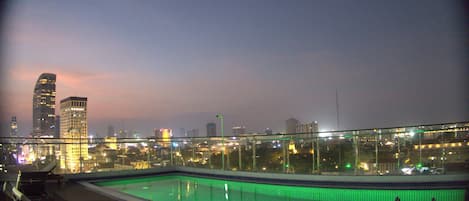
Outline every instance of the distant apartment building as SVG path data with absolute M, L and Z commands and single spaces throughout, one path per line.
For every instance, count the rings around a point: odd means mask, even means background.
M 242 134 L 246 134 L 246 128 L 243 126 L 234 126 L 236 127 L 232 127 L 232 135 L 235 136 L 240 136 Z
M 84 160 L 88 160 L 88 132 L 87 109 L 87 97 L 69 97 L 60 101 L 60 137 L 63 138 L 68 138 L 64 140 L 66 144 L 61 145 L 61 168 L 74 172 L 83 171 Z
M 273 133 L 272 129 L 270 128 L 266 128 L 264 131 L 264 133 L 268 135 L 272 135 Z
M 302 123 L 298 120 L 294 118 L 291 118 L 286 121 L 286 132 L 287 134 L 300 133 L 305 133 L 318 132 L 319 130 L 317 121 L 315 121 L 308 123 Z
M 172 129 L 172 137 L 187 137 L 187 134 L 185 128 L 180 128 L 176 129 Z
M 10 125 L 10 137 L 17 137 L 18 135 L 18 126 L 16 116 L 14 116 L 11 118 Z
M 106 136 L 104 139 L 106 147 L 108 147 L 108 148 L 113 150 L 117 150 L 117 137 L 113 136 Z
M 55 133 L 56 125 L 55 119 L 56 85 L 56 75 L 49 73 L 44 73 L 39 76 L 36 82 L 33 95 L 33 137 L 53 137 Z
M 297 127 L 300 122 L 296 119 L 295 118 L 291 118 L 287 120 L 286 121 L 286 133 L 289 134 L 296 133 L 296 131 Z
M 123 129 L 119 129 L 117 135 L 117 137 L 122 138 L 128 138 L 128 131 Z
M 313 121 L 315 122 L 300 124 L 298 124 L 296 128 L 296 133 L 308 133 L 319 132 L 318 123 L 317 121 Z
M 216 124 L 212 122 L 208 123 L 207 123 L 206 127 L 207 137 L 215 137 L 217 132 L 216 128 Z
M 199 129 L 191 129 L 187 131 L 187 136 L 190 137 L 200 137 L 199 134 Z
M 107 129 L 107 136 L 110 137 L 116 137 L 116 135 L 114 127 L 111 125 L 109 125 Z

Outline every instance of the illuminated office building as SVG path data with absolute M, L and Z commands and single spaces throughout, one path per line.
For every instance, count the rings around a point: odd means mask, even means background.
M 18 132 L 18 128 L 16 116 L 14 116 L 11 118 L 10 127 L 10 137 L 17 137 Z
M 39 76 L 34 89 L 33 100 L 33 137 L 53 137 L 55 133 L 55 109 L 56 87 L 55 83 L 56 81 L 56 75 L 49 73 L 44 73 Z
M 155 137 L 159 143 L 161 143 L 163 147 L 169 147 L 170 142 L 170 138 L 172 138 L 172 130 L 167 128 L 162 128 L 158 130 L 156 128 L 155 131 Z
M 74 172 L 83 171 L 83 164 L 84 160 L 88 159 L 88 142 L 87 144 L 88 136 L 87 113 L 87 97 L 68 97 L 60 101 L 60 121 L 60 137 L 65 139 L 66 144 L 61 145 L 61 168 L 66 169 L 69 171 Z
M 163 142 L 169 142 L 171 137 L 172 137 L 172 130 L 170 129 L 165 128 L 161 128 L 159 131 L 159 136 L 156 137 L 163 140 Z
M 117 150 L 117 137 L 113 136 L 107 136 L 104 138 L 105 144 L 108 148 L 113 150 Z

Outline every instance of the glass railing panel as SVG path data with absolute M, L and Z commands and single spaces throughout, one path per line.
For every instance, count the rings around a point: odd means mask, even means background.
M 312 168 L 312 164 L 311 149 L 312 147 L 311 134 L 298 134 L 289 137 L 285 140 L 287 144 L 287 150 L 286 154 L 287 158 L 287 168 L 286 173 L 299 174 L 311 174 Z M 279 157 L 280 159 L 280 154 Z
M 376 175 L 377 171 L 375 165 L 377 157 L 376 152 L 377 143 L 376 133 L 369 134 L 359 135 L 353 136 L 356 140 L 353 147 L 357 150 L 353 152 L 357 153 L 355 162 L 352 166 L 355 175 Z
M 400 174 L 400 170 L 397 167 L 398 150 L 397 141 L 394 133 L 383 133 L 378 131 L 376 135 L 377 139 L 376 144 L 377 142 L 377 147 L 374 148 L 377 149 L 377 158 L 375 155 L 375 159 L 377 163 L 374 167 L 377 175 L 395 175 Z M 375 152 L 376 155 L 376 149 Z
M 323 171 L 331 171 L 335 175 L 354 175 L 358 154 L 357 143 L 359 139 L 354 132 L 347 132 L 343 133 L 340 133 L 336 135 L 322 138 L 327 143 L 329 147 L 325 147 L 323 151 L 328 157 L 330 162 L 327 166 L 323 167 Z
M 223 144 L 226 143 L 220 138 L 213 138 L 208 140 L 209 152 L 210 169 L 224 169 L 226 164 L 226 153 L 225 153 Z
M 286 171 L 287 165 L 285 154 L 286 148 L 288 141 L 281 136 L 257 136 L 252 138 L 251 144 L 251 148 L 255 148 L 255 152 L 253 149 L 251 158 L 253 162 L 251 163 L 255 164 L 253 171 L 264 172 L 277 173 L 281 173 Z
M 343 168 L 342 165 L 345 157 L 343 152 L 344 152 L 343 141 L 342 143 L 338 133 L 328 133 L 322 132 L 320 133 L 314 133 L 312 139 L 306 144 L 310 144 L 312 147 L 310 151 L 312 164 L 310 165 L 312 174 L 333 175 L 340 175 Z
M 56 163 L 55 173 L 68 174 L 155 168 L 165 167 L 170 165 L 220 169 L 231 171 L 248 171 L 299 174 L 344 175 L 398 175 L 449 174 L 464 173 L 469 170 L 469 123 L 456 123 L 439 125 L 330 132 L 248 136 L 203 138 L 144 139 L 134 138 L 63 138 L 59 139 L 45 138 L 0 138 L 2 156 L 0 170 L 14 171 L 19 168 L 38 170 L 45 168 L 48 164 Z
M 176 140 L 178 145 L 178 149 L 179 149 L 176 155 L 180 155 L 180 161 L 179 165 L 184 166 L 195 167 L 195 163 L 199 161 L 197 160 L 196 159 L 196 150 L 195 141 L 193 141 L 186 139 L 182 138 Z
M 226 162 L 226 166 L 225 170 L 237 171 L 239 168 L 240 156 L 241 158 L 243 153 L 239 152 L 240 147 L 239 138 L 233 137 L 229 137 L 225 139 L 225 153 L 226 159 L 225 157 Z M 242 164 L 242 159 L 241 162 Z

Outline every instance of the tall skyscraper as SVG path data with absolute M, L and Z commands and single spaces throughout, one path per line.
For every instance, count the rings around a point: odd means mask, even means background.
M 215 137 L 217 132 L 216 128 L 216 124 L 212 122 L 208 123 L 207 122 L 206 129 L 207 133 L 207 137 Z
M 297 119 L 291 118 L 287 120 L 286 121 L 286 132 L 287 134 L 296 133 L 297 126 L 299 123 L 299 121 Z
M 10 127 L 10 137 L 17 137 L 18 135 L 18 128 L 16 116 L 14 116 L 11 118 Z
M 61 167 L 70 171 L 73 172 L 83 171 L 84 160 L 88 159 L 88 146 L 87 142 L 88 138 L 87 106 L 87 97 L 69 97 L 60 101 L 60 121 L 60 138 L 67 138 L 64 145 L 61 145 Z
M 243 126 L 234 126 L 236 127 L 232 127 L 232 135 L 235 136 L 240 136 L 242 134 L 246 134 L 246 128 Z
M 55 109 L 56 87 L 55 83 L 56 81 L 56 75 L 49 73 L 44 73 L 39 76 L 34 89 L 33 100 L 33 136 L 38 137 L 42 136 L 46 136 L 50 137 L 54 136 L 56 127 L 55 122 Z

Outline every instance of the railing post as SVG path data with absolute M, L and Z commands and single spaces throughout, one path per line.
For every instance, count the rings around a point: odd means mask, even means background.
M 311 173 L 314 174 L 315 168 L 315 155 L 314 146 L 315 148 L 314 143 L 314 136 L 312 132 L 310 136 L 311 143 L 311 147 L 312 163 L 312 169 Z
M 212 168 L 211 156 L 212 157 L 211 145 L 209 144 L 212 144 L 208 142 L 210 142 L 210 138 L 207 139 L 208 153 L 209 167 L 211 170 Z
M 286 164 L 287 164 L 286 172 L 289 173 L 290 171 L 290 159 L 289 155 L 290 151 L 289 147 L 291 142 L 291 136 L 290 138 L 288 148 L 287 150 L 286 148 L 286 156 L 287 160 Z
M 194 143 L 193 143 L 191 138 L 191 142 L 192 154 L 192 158 L 194 161 L 195 157 L 195 150 Z M 195 166 L 195 164 L 196 163 L 192 162 L 192 166 Z
M 379 152 L 378 143 L 379 145 L 378 140 L 378 136 L 375 132 L 375 170 L 377 175 L 379 170 L 378 167 L 379 167 L 378 164 L 379 160 L 378 162 L 378 154 Z
M 316 161 L 317 159 L 317 171 L 319 175 L 320 172 L 320 145 L 319 143 L 320 139 L 317 135 L 316 140 L 317 156 Z
M 227 154 L 226 165 L 226 166 L 229 171 L 231 167 L 229 166 L 231 166 L 230 161 L 230 147 L 229 144 L 227 148 L 225 145 L 224 149 L 226 149 L 225 153 Z
M 150 157 L 151 151 L 150 147 L 151 147 L 150 143 L 151 143 L 148 139 L 146 140 L 147 144 L 147 167 L 150 168 L 151 168 Z
M 397 154 L 397 158 L 396 156 L 397 160 L 397 168 L 399 172 L 400 168 L 400 138 L 398 134 L 397 139 L 397 149 L 398 147 Z
M 170 163 L 172 167 L 173 165 L 173 147 L 171 142 L 169 142 L 170 150 Z
M 242 155 L 241 151 L 242 152 L 241 146 L 241 142 L 242 141 L 238 140 L 238 162 L 239 170 L 242 170 Z
M 354 175 L 357 175 L 358 173 L 359 156 L 359 136 L 357 135 L 354 136 L 355 154 L 355 158 L 354 171 Z
M 422 136 L 420 135 L 424 134 L 419 132 L 418 134 L 419 140 L 419 164 L 422 164 L 422 144 L 421 140 Z
M 285 173 L 286 171 L 286 149 L 287 149 L 285 145 L 285 140 L 283 140 L 283 136 L 281 139 L 282 143 L 282 162 L 283 160 L 282 168 L 282 172 Z
M 253 171 L 256 171 L 257 170 L 256 165 L 256 141 L 254 137 L 252 143 L 252 147 L 253 151 L 252 149 L 253 166 Z

